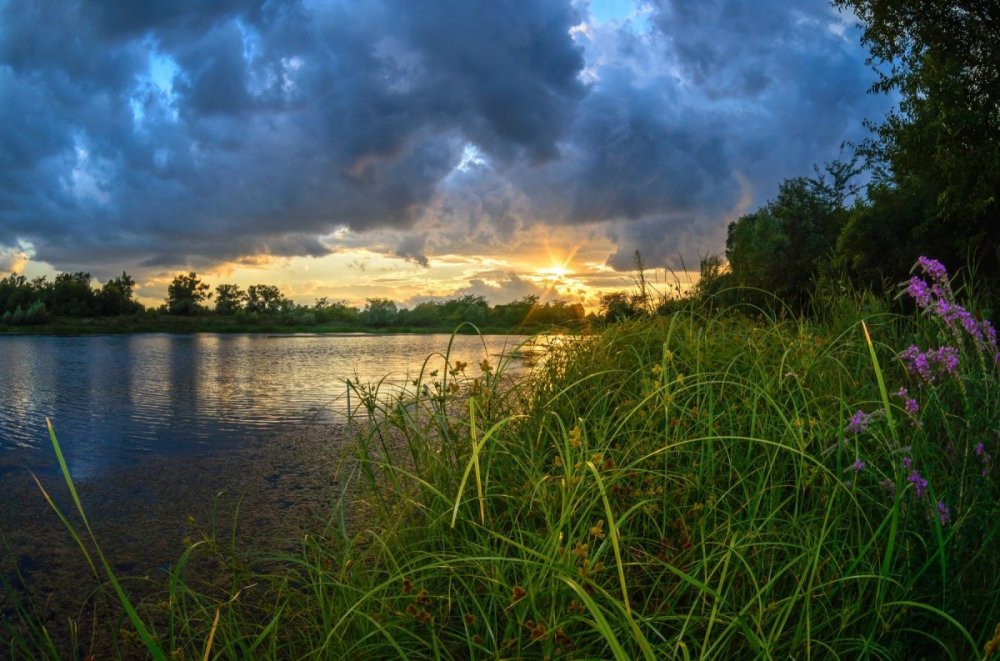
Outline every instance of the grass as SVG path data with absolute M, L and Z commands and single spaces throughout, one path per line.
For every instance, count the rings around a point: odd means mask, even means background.
M 192 545 L 173 569 L 163 599 L 134 603 L 135 649 L 174 658 L 860 658 L 971 658 L 980 656 L 1000 619 L 996 516 L 1000 505 L 997 475 L 985 460 L 1000 444 L 1000 401 L 994 365 L 968 359 L 956 381 L 920 387 L 920 418 L 909 417 L 893 393 L 902 385 L 918 390 L 896 357 L 913 339 L 935 337 L 933 320 L 889 314 L 887 303 L 870 298 L 816 301 L 814 319 L 782 319 L 761 310 L 716 311 L 694 304 L 668 317 L 623 323 L 559 346 L 525 383 L 504 378 L 504 365 L 465 366 L 441 356 L 430 358 L 410 394 L 381 392 L 379 384 L 352 384 L 369 418 L 359 427 L 357 483 L 363 503 L 343 501 L 326 528 L 303 539 L 298 554 L 235 555 L 209 537 Z M 50 645 L 25 613 L 8 638 L 12 657 Z M 206 555 L 221 558 L 225 578 L 207 585 L 187 580 L 186 568 Z M 847 422 L 858 409 L 871 417 L 864 432 L 847 431 Z M 911 478 L 917 469 L 930 483 L 921 496 Z M 937 501 L 948 503 L 950 520 L 939 517 Z

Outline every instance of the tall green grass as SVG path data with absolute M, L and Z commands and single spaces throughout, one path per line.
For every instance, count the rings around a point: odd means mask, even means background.
M 760 310 L 716 311 L 693 304 L 671 316 L 630 322 L 559 344 L 528 379 L 505 378 L 505 365 L 461 365 L 442 355 L 429 359 L 411 390 L 390 392 L 377 384 L 351 384 L 368 419 L 358 426 L 356 491 L 346 492 L 327 529 L 303 539 L 300 553 L 225 557 L 226 580 L 207 587 L 187 582 L 185 570 L 202 555 L 227 553 L 209 538 L 191 547 L 175 568 L 156 617 L 152 603 L 136 604 L 133 621 L 149 653 L 188 658 L 860 658 L 975 658 L 1000 621 L 997 539 L 1000 488 L 976 444 L 997 455 L 1000 406 L 994 365 L 969 361 L 960 381 L 923 388 L 920 419 L 908 415 L 894 391 L 909 381 L 896 355 L 916 337 L 934 336 L 932 320 L 890 314 L 885 301 L 841 297 L 815 301 L 815 319 L 778 319 Z M 929 480 L 928 493 L 918 496 L 911 475 L 916 466 Z M 849 431 L 848 422 L 860 409 L 867 417 L 864 431 Z M 935 507 L 939 499 L 950 507 L 946 522 Z

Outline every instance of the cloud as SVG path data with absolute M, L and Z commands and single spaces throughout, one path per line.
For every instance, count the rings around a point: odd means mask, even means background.
M 13 247 L 5 247 L 0 244 L 0 274 L 5 275 L 9 273 L 20 273 L 30 257 L 21 248 Z
M 395 255 L 411 261 L 425 268 L 429 266 L 429 261 L 425 254 L 426 235 L 418 234 L 410 234 L 403 238 L 395 250 Z
M 597 226 L 620 246 L 607 263 L 623 269 L 635 244 L 647 250 L 651 267 L 668 263 L 675 251 L 720 250 L 720 230 L 745 198 L 761 204 L 784 177 L 807 173 L 813 162 L 834 158 L 842 140 L 862 137 L 861 119 L 882 114 L 888 103 L 865 94 L 871 78 L 854 35 L 823 1 L 746 3 L 735 0 L 661 0 L 619 22 L 591 21 L 585 4 L 563 0 L 449 0 L 417 4 L 406 0 L 184 3 L 98 0 L 19 2 L 0 0 L 0 245 L 33 244 L 33 258 L 64 270 L 88 270 L 101 277 L 122 269 L 208 268 L 228 262 L 329 253 L 331 233 L 347 227 L 357 237 L 396 236 L 382 251 L 428 266 L 438 245 L 508 245 L 540 224 Z
M 300 235 L 323 235 L 342 225 L 357 229 L 412 227 L 434 197 L 440 183 L 461 159 L 463 145 L 472 141 L 499 159 L 541 162 L 558 157 L 562 128 L 586 90 L 576 77 L 584 62 L 567 29 L 578 19 L 568 2 L 549 2 L 515 8 L 508 3 L 454 1 L 421 7 L 407 1 L 368 3 L 213 3 L 210 8 L 181 9 L 172 3 L 142 2 L 14 3 L 0 4 L 0 101 L 3 124 L 0 134 L 0 242 L 28 238 L 37 246 L 37 258 L 57 265 L 99 263 L 111 257 L 150 265 L 232 259 L 246 253 L 296 244 Z
M 639 252 L 645 266 L 653 268 L 665 267 L 675 271 L 697 270 L 701 257 L 713 252 L 717 254 L 719 245 L 725 241 L 725 226 L 721 224 L 710 225 L 696 222 L 686 217 L 665 217 L 651 216 L 635 222 L 616 224 L 610 231 L 612 240 L 619 246 L 617 251 L 608 257 L 607 264 L 618 271 L 630 271 L 636 268 L 635 252 Z
M 454 295 L 458 297 L 467 295 L 482 296 L 492 305 L 505 304 L 529 296 L 537 296 L 542 299 L 548 290 L 520 277 L 516 272 L 498 270 L 479 273 L 476 277 L 470 278 L 468 286 L 458 289 Z

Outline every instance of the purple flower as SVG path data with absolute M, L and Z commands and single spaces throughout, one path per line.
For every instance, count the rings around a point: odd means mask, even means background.
M 950 515 L 950 510 L 946 504 L 942 501 L 938 501 L 937 505 L 937 509 L 940 522 L 941 525 L 944 526 L 949 524 L 951 520 Z
M 920 475 L 920 473 L 916 470 L 912 470 L 907 479 L 910 482 L 915 486 L 915 494 L 918 498 L 922 497 L 928 485 L 928 481 Z
M 866 413 L 862 410 L 857 410 L 847 424 L 846 430 L 851 433 L 857 434 L 865 432 L 868 428 L 871 422 L 872 416 Z
M 929 359 L 927 354 L 921 351 L 917 345 L 912 345 L 899 354 L 900 359 L 902 359 L 908 372 L 919 377 L 922 380 L 926 382 L 932 382 L 934 377 L 932 373 Z
M 916 400 L 910 397 L 907 388 L 902 387 L 897 391 L 896 396 L 904 400 L 904 409 L 909 416 L 914 417 L 918 414 L 920 409 L 919 404 Z
M 947 346 L 941 346 L 934 355 L 933 353 L 935 363 L 939 366 L 943 368 L 946 373 L 950 375 L 954 374 L 958 366 L 958 359 L 959 353 L 957 347 Z
M 912 465 L 912 460 L 909 456 L 905 456 L 902 461 L 902 466 L 903 464 L 904 469 L 910 469 Z
M 983 341 L 983 335 L 979 324 L 973 315 L 963 308 L 961 308 L 961 312 L 957 316 L 967 334 L 974 338 L 978 346 L 981 345 Z
M 998 348 L 996 331 L 987 320 L 980 321 L 964 307 L 954 302 L 948 279 L 947 271 L 940 261 L 921 256 L 916 263 L 931 279 L 931 284 L 917 276 L 912 276 L 906 286 L 906 293 L 913 298 L 919 308 L 938 315 L 960 343 L 962 333 L 972 338 L 979 352 L 993 356 L 994 361 L 1000 364 L 1000 348 Z M 930 381 L 924 371 L 910 360 L 908 366 L 911 372 L 918 374 L 926 381 Z M 918 355 L 919 351 L 913 355 L 914 360 Z
M 980 457 L 983 457 L 985 454 L 985 448 L 984 443 L 981 441 L 977 443 L 974 449 L 975 454 Z
M 927 308 L 931 303 L 931 291 L 925 281 L 913 275 L 910 280 L 906 290 L 908 294 L 912 297 L 920 308 Z
M 949 375 L 954 375 L 959 365 L 959 352 L 958 348 L 946 345 L 936 349 L 930 349 L 924 353 L 917 345 L 912 345 L 899 354 L 899 357 L 910 374 L 918 377 L 925 382 L 930 383 L 935 381 L 936 373 L 943 373 Z
M 865 463 L 858 457 L 852 465 L 853 470 L 857 473 L 860 473 L 865 467 Z
M 947 283 L 947 271 L 943 264 L 939 261 L 925 256 L 920 256 L 917 263 L 931 278 L 940 283 Z

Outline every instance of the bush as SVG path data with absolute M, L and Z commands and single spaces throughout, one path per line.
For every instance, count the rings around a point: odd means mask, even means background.
M 24 323 L 28 325 L 33 325 L 44 324 L 49 318 L 44 302 L 40 301 L 36 301 L 29 307 L 24 316 Z

